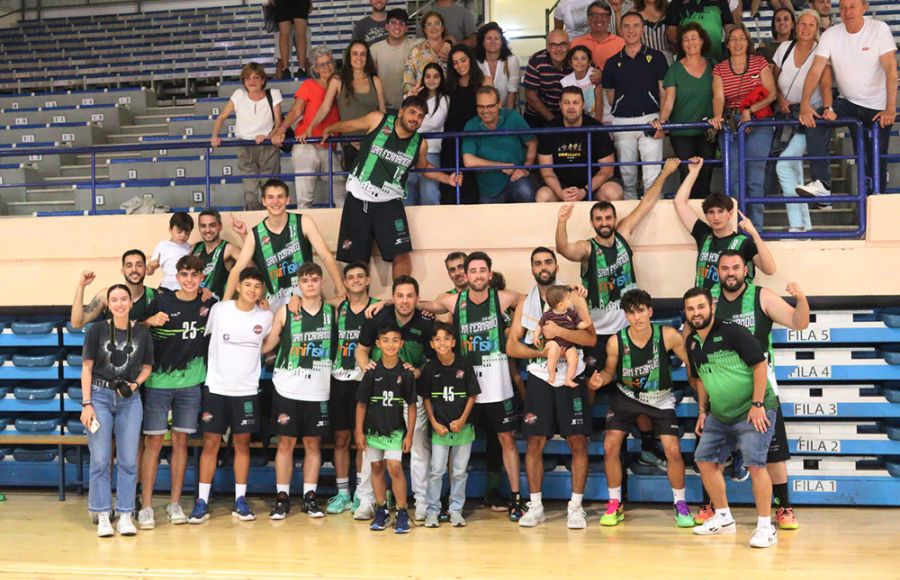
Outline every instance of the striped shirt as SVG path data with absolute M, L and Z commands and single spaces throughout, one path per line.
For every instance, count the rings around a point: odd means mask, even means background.
M 545 49 L 534 54 L 529 60 L 526 70 L 523 83 L 524 89 L 537 91 L 540 101 L 552 112 L 558 112 L 562 89 L 561 80 L 573 70 L 565 63 L 562 69 L 558 69 L 554 66 L 547 50 Z M 526 109 L 526 114 L 535 115 L 539 114 L 528 105 Z
M 726 109 L 736 109 L 747 95 L 756 87 L 762 85 L 761 72 L 770 65 L 763 56 L 756 55 L 749 55 L 747 71 L 740 75 L 734 72 L 728 59 L 718 63 L 713 69 L 713 75 L 721 78 L 723 83 Z
M 667 56 L 667 60 L 671 65 L 672 59 L 672 48 L 666 36 L 666 28 L 665 19 L 663 18 L 656 22 L 651 22 L 645 19 L 643 22 L 644 26 L 642 36 L 642 44 L 648 47 L 659 51 L 663 53 Z

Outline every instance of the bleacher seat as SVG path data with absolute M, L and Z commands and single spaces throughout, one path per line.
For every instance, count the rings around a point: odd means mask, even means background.
M 48 400 L 56 397 L 59 393 L 59 386 L 45 386 L 41 387 L 31 386 L 16 386 L 13 391 L 14 397 L 18 400 Z

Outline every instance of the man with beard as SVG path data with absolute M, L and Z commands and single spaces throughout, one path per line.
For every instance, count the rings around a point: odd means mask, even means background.
M 739 251 L 726 249 L 720 254 L 717 268 L 719 282 L 710 291 L 716 301 L 715 314 L 716 319 L 723 322 L 731 322 L 747 328 L 754 336 L 767 356 L 768 379 L 777 397 L 778 389 L 774 371 L 774 354 L 771 338 L 771 330 L 774 322 L 792 330 L 804 330 L 810 323 L 810 308 L 803 290 L 794 282 L 788 283 L 786 290 L 796 301 L 796 308 L 792 306 L 770 289 L 759 287 L 747 279 L 747 264 Z M 774 500 L 777 508 L 775 519 L 781 529 L 797 529 L 799 525 L 790 505 L 786 462 L 790 457 L 783 415 L 778 404 L 774 434 L 768 451 L 767 469 L 773 484 Z
M 156 296 L 157 290 L 144 285 L 144 281 L 146 273 L 146 256 L 141 250 L 133 249 L 125 252 L 122 257 L 122 266 L 121 271 L 125 279 L 125 285 L 130 289 L 133 305 L 129 313 L 129 318 L 133 321 L 143 321 L 148 306 Z M 101 289 L 88 304 L 84 306 L 84 293 L 85 287 L 92 283 L 97 275 L 92 271 L 83 271 L 80 277 L 72 307 L 70 317 L 72 327 L 78 329 L 97 319 L 109 308 L 106 300 L 107 288 Z
M 519 521 L 522 515 L 522 505 L 519 486 L 519 458 L 515 440 L 514 394 L 505 344 L 507 339 L 503 313 L 521 300 L 521 294 L 510 290 L 496 290 L 490 287 L 492 275 L 492 260 L 485 252 L 477 251 L 469 254 L 464 262 L 468 288 L 457 295 L 443 293 L 430 304 L 435 314 L 452 313 L 455 326 L 459 333 L 457 344 L 460 357 L 466 358 L 473 365 L 481 391 L 475 402 L 476 423 L 481 424 L 488 434 L 495 432 L 502 448 L 503 461 L 509 480 L 512 496 L 506 508 L 511 521 Z
M 203 280 L 201 286 L 208 289 L 217 300 L 221 300 L 224 295 L 229 273 L 236 261 L 240 253 L 240 247 L 221 239 L 222 223 L 221 214 L 215 209 L 204 209 L 198 216 L 198 228 L 202 239 L 192 247 L 191 253 L 199 257 L 204 261 Z M 245 236 L 247 230 L 241 230 Z
M 447 291 L 448 294 L 456 295 L 465 290 L 468 286 L 468 282 L 465 269 L 465 261 L 467 257 L 466 253 L 459 251 L 454 251 L 447 255 L 444 261 L 448 276 L 453 284 L 453 288 Z
M 341 121 L 329 126 L 323 133 L 323 142 L 336 133 L 365 134 L 346 184 L 347 196 L 342 212 L 337 253 L 337 259 L 344 262 L 370 262 L 373 237 L 385 261 L 392 262 L 392 275 L 394 279 L 411 273 L 410 255 L 412 248 L 408 223 L 402 200 L 406 197 L 406 183 L 410 169 L 435 169 L 427 160 L 427 142 L 416 133 L 429 109 L 425 100 L 417 96 L 408 96 L 403 102 L 397 116 L 376 111 L 356 119 Z M 424 177 L 455 187 L 462 179 L 461 174 L 446 174 L 435 171 L 423 172 Z
M 736 534 L 736 524 L 728 506 L 725 483 L 721 468 L 735 442 L 742 452 L 753 482 L 753 492 L 758 515 L 757 527 L 750 541 L 750 547 L 766 548 L 777 544 L 777 534 L 771 522 L 772 483 L 766 468 L 767 454 L 775 427 L 777 400 L 775 393 L 767 378 L 767 363 L 763 350 L 750 332 L 740 325 L 723 323 L 714 319 L 712 297 L 708 289 L 696 287 L 687 291 L 683 298 L 685 316 L 692 331 L 686 339 L 690 373 L 696 378 L 698 413 L 695 432 L 700 437 L 694 455 L 704 486 L 716 510 L 716 514 L 692 530 L 695 535 Z
M 534 333 L 542 314 L 547 308 L 545 297 L 546 289 L 555 284 L 558 267 L 556 256 L 549 248 L 539 247 L 533 250 L 531 257 L 531 270 L 537 285 L 517 304 L 506 346 L 506 353 L 511 357 L 528 360 L 523 432 L 527 436 L 526 469 L 530 493 L 528 510 L 519 521 L 521 527 L 533 527 L 545 521 L 542 501 L 543 451 L 547 439 L 559 433 L 566 438 L 572 457 L 572 495 L 568 507 L 567 526 L 571 529 L 582 529 L 586 527 L 585 515 L 582 504 L 588 469 L 587 437 L 591 434 L 591 421 L 586 386 L 582 383 L 573 388 L 562 386 L 565 374 L 565 360 L 559 360 L 556 384 L 548 384 L 547 349 L 534 344 Z M 577 346 L 590 347 L 595 344 L 596 336 L 592 327 L 581 330 L 567 330 L 549 321 L 543 328 L 544 339 L 561 338 Z M 583 359 L 580 354 L 577 375 L 584 371 Z M 572 291 L 572 301 L 584 299 Z

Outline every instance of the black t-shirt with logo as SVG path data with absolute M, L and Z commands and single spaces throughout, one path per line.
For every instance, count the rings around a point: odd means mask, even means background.
M 156 359 L 156 364 L 147 383 L 148 388 L 180 388 L 203 384 L 206 377 L 206 359 L 208 341 L 205 331 L 211 307 L 217 301 L 213 298 L 203 301 L 199 294 L 194 300 L 185 301 L 178 298 L 175 292 L 163 292 L 158 295 L 148 307 L 145 317 L 149 318 L 160 312 L 167 314 L 169 319 L 164 325 L 149 329 L 153 339 L 154 355 Z
M 139 376 L 143 365 L 154 365 L 152 338 L 146 328 L 139 324 L 132 327 L 130 333 L 126 330 L 115 329 L 115 341 L 110 342 L 110 329 L 111 325 L 109 321 L 101 321 L 91 325 L 86 332 L 83 347 L 83 359 L 94 361 L 92 369 L 92 377 L 109 381 L 123 379 L 132 382 Z
M 553 155 L 553 164 L 587 164 L 588 134 L 582 133 L 564 133 L 543 133 L 538 135 L 538 154 L 543 155 Z M 572 187 L 585 188 L 588 183 L 586 166 L 567 168 L 556 167 L 554 170 L 563 188 Z M 608 133 L 604 132 L 595 132 L 590 134 L 591 144 L 591 155 L 594 162 L 614 154 L 615 150 L 613 143 Z M 581 127 L 603 126 L 600 122 L 588 115 L 584 115 Z M 557 115 L 546 127 L 563 128 L 564 124 L 562 117 Z M 592 168 L 591 175 L 597 173 L 597 168 Z
M 364 427 L 366 434 L 387 436 L 396 431 L 406 431 L 406 424 L 404 418 L 405 405 L 414 405 L 416 401 L 415 379 L 413 373 L 403 368 L 401 361 L 393 368 L 386 368 L 380 360 L 375 369 L 366 372 L 357 391 L 357 402 L 367 405 Z
M 433 358 L 433 352 L 430 346 L 430 340 L 434 321 L 423 316 L 421 310 L 416 309 L 410 320 L 400 327 L 404 344 L 399 353 L 400 360 L 419 368 L 423 366 L 426 358 Z M 380 328 L 389 323 L 398 323 L 394 305 L 388 305 L 373 318 L 363 324 L 359 337 L 359 344 L 373 349 L 371 355 L 372 360 L 380 360 L 381 352 L 375 345 L 375 341 Z
M 434 415 L 437 422 L 449 428 L 451 422 L 459 419 L 464 412 L 468 397 L 480 394 L 481 390 L 472 365 L 460 357 L 455 357 L 454 362 L 446 366 L 436 359 L 428 362 L 422 370 L 418 383 L 419 396 L 425 399 L 430 399 Z

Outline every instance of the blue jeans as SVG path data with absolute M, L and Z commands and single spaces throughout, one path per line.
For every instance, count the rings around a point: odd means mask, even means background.
M 521 203 L 534 202 L 536 193 L 538 188 L 533 175 L 530 174 L 515 181 L 511 181 L 495 196 L 487 196 L 483 193 L 480 194 L 479 203 Z
M 769 421 L 769 426 L 766 432 L 761 433 L 756 431 L 755 427 L 743 418 L 734 424 L 722 423 L 711 414 L 707 415 L 701 436 L 694 453 L 695 461 L 703 462 L 724 463 L 735 447 L 739 448 L 743 454 L 745 465 L 749 467 L 766 467 L 769 447 L 774 432 L 777 413 L 776 409 L 766 410 L 766 416 Z
M 407 196 L 403 202 L 405 206 L 428 205 L 440 205 L 440 194 L 439 183 L 431 179 L 420 173 L 410 173 L 407 180 Z M 427 153 L 427 160 L 433 167 L 440 167 L 440 153 Z
M 112 511 L 111 471 L 112 447 L 113 435 L 116 441 L 117 473 L 117 498 L 115 510 L 120 513 L 131 513 L 135 507 L 137 459 L 143 412 L 140 395 L 136 393 L 128 398 L 122 398 L 113 390 L 92 385 L 91 399 L 100 429 L 95 433 L 87 432 L 90 455 L 90 474 L 88 506 L 91 513 Z
M 431 464 L 427 482 L 426 493 L 427 513 L 439 514 L 441 505 L 441 493 L 443 477 L 447 470 L 448 458 L 451 463 L 450 480 L 450 495 L 449 512 L 462 512 L 466 497 L 466 488 L 468 464 L 471 452 L 472 443 L 455 446 L 437 445 L 431 445 Z
M 870 181 L 875 186 L 874 192 L 880 193 L 884 190 L 887 168 L 885 163 L 881 163 L 880 174 L 876 182 L 873 176 L 872 146 L 869 131 L 873 124 L 872 119 L 879 111 L 858 106 L 844 98 L 837 98 L 832 105 L 837 118 L 851 117 L 860 120 L 865 130 L 864 135 L 866 174 Z M 879 135 L 880 139 L 879 148 L 880 155 L 887 154 L 892 125 L 884 128 L 879 128 Z M 851 126 L 850 131 L 854 139 L 853 144 L 856 153 L 855 127 Z M 869 193 L 874 193 L 870 188 Z
M 770 154 L 774 131 L 774 127 L 753 127 L 752 133 L 745 135 L 744 145 L 745 156 L 754 158 L 765 157 Z M 747 197 L 762 197 L 766 194 L 764 188 L 766 165 L 766 161 L 754 161 L 746 163 L 745 176 Z M 739 194 L 738 185 L 738 178 L 739 164 L 737 142 L 737 135 L 732 135 L 732 140 L 730 148 L 730 179 L 729 183 L 731 196 L 737 198 Z M 762 204 L 753 204 L 748 207 L 747 216 L 758 230 L 762 231 L 763 223 L 764 208 Z M 724 151 L 724 132 L 720 137 L 720 149 Z M 735 125 L 740 122 L 740 117 L 735 115 Z
M 779 160 L 776 164 L 776 172 L 785 197 L 797 197 L 796 188 L 803 183 L 803 171 L 802 160 Z M 790 228 L 801 228 L 807 231 L 812 231 L 808 204 L 785 204 Z M 806 133 L 795 132 L 787 146 L 781 154 L 782 157 L 798 157 L 803 155 L 807 145 Z

